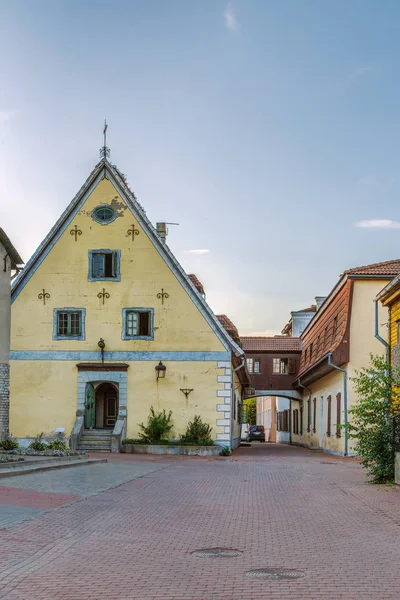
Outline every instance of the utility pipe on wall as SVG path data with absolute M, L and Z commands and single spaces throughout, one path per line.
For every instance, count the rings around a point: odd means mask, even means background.
M 344 456 L 348 456 L 348 409 L 347 386 L 347 370 L 343 369 L 332 363 L 332 353 L 328 353 L 328 365 L 332 367 L 337 370 L 341 371 L 343 374 L 343 389 L 344 387 L 343 393 L 344 403 L 345 425 L 345 443 Z
M 389 345 L 387 341 L 382 338 L 379 334 L 379 328 L 378 307 L 378 300 L 376 299 L 374 300 L 375 306 L 375 338 L 379 340 L 385 347 L 385 350 L 386 362 L 389 363 Z
M 234 403 L 236 402 L 235 395 L 234 390 L 235 392 L 234 383 L 234 373 L 244 367 L 245 363 L 245 356 L 240 357 L 242 361 L 239 366 L 232 370 L 231 387 L 231 450 L 233 449 L 232 446 L 233 439 L 234 421 L 233 417 L 234 413 Z M 240 427 L 241 429 L 241 425 L 240 423 Z M 241 436 L 241 431 L 240 434 Z

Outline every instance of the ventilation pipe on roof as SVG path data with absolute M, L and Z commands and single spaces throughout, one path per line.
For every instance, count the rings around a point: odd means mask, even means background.
M 345 435 L 345 443 L 344 456 L 348 456 L 348 410 L 347 387 L 347 371 L 333 364 L 331 360 L 332 356 L 331 351 L 328 355 L 328 365 L 339 371 L 343 372 L 343 398 L 345 421 L 345 425 L 344 429 Z
M 325 296 L 319 296 L 315 297 L 316 307 L 317 312 L 326 298 Z
M 167 225 L 179 225 L 178 223 L 164 222 L 160 222 L 156 223 L 156 230 L 163 243 L 165 243 L 168 232 Z
M 375 304 L 375 338 L 379 340 L 385 347 L 385 352 L 386 362 L 389 363 L 389 345 L 387 341 L 382 338 L 379 334 L 379 329 L 378 308 L 378 300 L 376 299 L 374 300 Z

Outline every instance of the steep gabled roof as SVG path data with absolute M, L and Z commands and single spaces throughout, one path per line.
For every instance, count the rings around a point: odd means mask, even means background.
M 189 274 L 188 276 L 200 294 L 205 294 L 205 292 L 204 288 L 202 284 L 199 280 L 195 274 Z
M 232 321 L 224 314 L 220 315 L 216 315 L 221 324 L 238 346 L 241 346 L 241 342 L 238 331 L 236 327 Z
M 364 266 L 352 268 L 344 271 L 343 275 L 350 275 L 381 276 L 395 276 L 400 274 L 400 259 L 393 260 L 377 263 L 372 264 Z
M 0 242 L 5 249 L 11 261 L 11 265 L 14 270 L 20 265 L 24 264 L 22 259 L 3 229 L 0 227 Z
M 278 351 L 291 352 L 299 352 L 301 349 L 301 345 L 300 338 L 295 337 L 283 336 L 266 337 L 258 336 L 241 336 L 242 347 L 245 352 L 270 351 L 280 352 Z
M 242 356 L 243 352 L 226 331 L 182 267 L 166 244 L 161 240 L 142 207 L 137 200 L 133 192 L 129 189 L 124 175 L 104 157 L 95 167 L 84 184 L 30 259 L 27 263 L 25 268 L 14 281 L 12 288 L 12 302 L 16 299 L 20 292 L 56 242 L 68 226 L 95 186 L 105 177 L 109 179 L 132 212 L 160 255 L 171 269 L 187 293 L 225 347 L 233 351 L 236 356 Z

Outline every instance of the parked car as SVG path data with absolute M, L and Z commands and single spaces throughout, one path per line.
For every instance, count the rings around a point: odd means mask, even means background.
M 265 442 L 265 430 L 264 426 L 260 425 L 253 425 L 255 426 L 250 426 L 249 429 L 247 437 L 248 442 L 252 441 L 257 440 L 261 442 Z

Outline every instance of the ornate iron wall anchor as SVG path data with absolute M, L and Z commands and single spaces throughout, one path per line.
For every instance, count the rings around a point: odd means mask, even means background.
M 159 293 L 157 294 L 157 298 L 162 300 L 162 304 L 164 304 L 164 299 L 168 299 L 169 298 L 169 294 L 163 291 L 165 290 L 162 287 L 161 293 Z
M 105 288 L 103 288 L 102 292 L 98 293 L 97 297 L 100 298 L 102 298 L 102 303 L 104 306 L 105 300 L 105 298 L 110 298 L 110 294 L 105 291 Z
M 193 390 L 194 389 L 182 389 L 182 387 L 180 390 L 185 396 L 187 400 L 189 395 Z
M 45 293 L 45 289 L 42 289 L 42 293 L 39 294 L 38 297 L 40 300 L 44 300 L 43 301 L 44 306 L 46 303 L 46 299 L 48 299 L 50 298 L 50 294 L 46 292 Z
M 79 229 L 78 228 L 76 224 L 74 228 L 75 229 L 70 230 L 70 235 L 75 235 L 75 243 L 77 240 L 77 236 L 78 236 L 82 235 L 82 231 Z
M 139 234 L 140 233 L 138 229 L 135 229 L 135 225 L 133 224 L 132 223 L 131 227 L 132 228 L 127 231 L 127 234 L 132 236 L 132 241 L 134 241 L 134 236 Z

